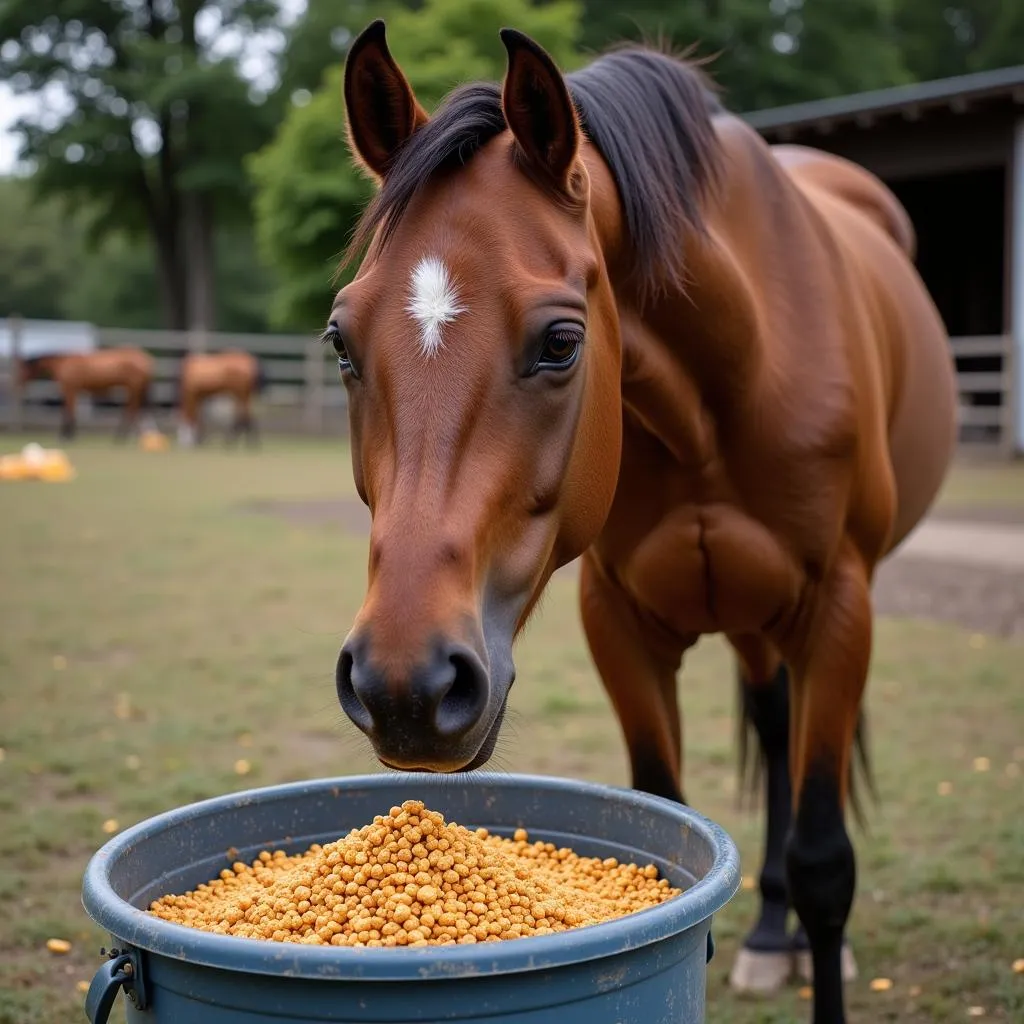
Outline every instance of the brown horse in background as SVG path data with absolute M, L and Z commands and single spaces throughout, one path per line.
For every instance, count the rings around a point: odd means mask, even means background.
M 746 123 L 722 109 L 696 66 L 638 46 L 615 51 L 564 77 L 537 43 L 510 29 L 500 33 L 509 55 L 504 83 L 461 86 L 429 117 L 390 54 L 380 20 L 353 42 L 346 64 L 345 95 L 351 148 L 379 185 L 349 252 L 365 254 L 355 279 L 337 294 L 324 337 L 335 348 L 348 392 L 354 481 L 372 516 L 367 594 L 337 663 L 340 704 L 387 766 L 457 773 L 485 764 L 494 750 L 514 676 L 513 645 L 554 570 L 581 555 L 581 609 L 588 644 L 625 736 L 635 788 L 681 801 L 683 764 L 677 678 L 684 654 L 703 634 L 725 634 L 739 658 L 744 719 L 758 736 L 768 800 L 760 916 L 732 973 L 735 988 L 770 990 L 786 980 L 802 943 L 810 946 L 816 1024 L 843 1022 L 844 931 L 855 893 L 855 857 L 844 819 L 872 645 L 872 582 L 877 566 L 925 516 L 947 471 L 955 440 L 954 370 L 943 324 L 912 262 L 913 231 L 906 213 L 882 183 L 850 162 L 808 149 L 769 147 Z M 793 908 L 807 936 L 786 931 Z
M 114 435 L 118 439 L 125 438 L 132 428 L 137 428 L 143 411 L 147 409 L 154 368 L 154 359 L 142 349 L 130 347 L 100 349 L 86 353 L 53 353 L 19 360 L 18 383 L 21 388 L 32 379 L 53 379 L 61 391 L 63 406 L 60 437 L 71 440 L 77 432 L 76 406 L 79 394 L 84 392 L 99 397 L 114 388 L 123 387 L 125 391 L 124 413 Z
M 186 447 L 201 442 L 203 434 L 202 423 L 202 405 L 208 399 L 218 395 L 230 395 L 235 405 L 235 419 L 228 433 L 228 442 L 244 432 L 250 445 L 258 443 L 257 425 L 252 414 L 252 397 L 261 391 L 266 381 L 259 359 L 247 351 L 235 349 L 216 353 L 190 353 L 183 358 L 180 371 L 178 402 L 179 406 L 178 443 Z

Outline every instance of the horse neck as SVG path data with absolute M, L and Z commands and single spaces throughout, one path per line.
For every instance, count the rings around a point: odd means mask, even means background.
M 786 248 L 806 239 L 805 211 L 796 192 L 753 131 L 731 116 L 716 117 L 716 130 L 723 150 L 722 171 L 716 187 L 703 204 L 704 225 L 681 241 L 684 260 L 685 289 L 668 287 L 651 300 L 642 303 L 630 273 L 632 265 L 619 199 L 607 168 L 591 170 L 594 219 L 619 306 L 623 345 L 623 399 L 628 407 L 679 409 L 680 396 L 691 389 L 702 404 L 725 415 L 777 375 L 788 357 L 764 328 L 763 287 L 791 297 L 790 306 L 800 309 L 801 269 Z

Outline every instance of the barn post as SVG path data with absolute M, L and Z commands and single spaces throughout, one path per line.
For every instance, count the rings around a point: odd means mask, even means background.
M 317 338 L 307 343 L 305 357 L 305 384 L 303 400 L 304 410 L 304 429 L 311 434 L 323 433 L 325 390 L 325 362 L 323 345 Z
M 1012 454 L 1024 455 L 1024 117 L 1020 117 L 1014 126 L 1013 147 L 1010 169 L 1012 178 L 1010 215 L 1007 220 L 1010 234 L 1010 340 L 1009 351 L 1011 400 L 1014 414 L 1014 431 Z
M 18 432 L 22 430 L 24 425 L 24 387 L 18 380 L 18 372 L 19 362 L 22 352 L 22 318 L 17 314 L 12 314 L 8 319 L 11 347 L 9 362 L 9 377 L 11 409 L 11 420 L 10 425 L 13 432 Z

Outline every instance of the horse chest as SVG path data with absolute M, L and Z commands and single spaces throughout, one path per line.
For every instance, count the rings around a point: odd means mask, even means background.
M 628 551 L 619 552 L 617 576 L 639 604 L 681 635 L 721 632 L 758 632 L 796 606 L 804 579 L 796 560 L 766 527 L 738 510 L 727 506 L 686 506 L 667 513 L 655 527 L 634 540 Z

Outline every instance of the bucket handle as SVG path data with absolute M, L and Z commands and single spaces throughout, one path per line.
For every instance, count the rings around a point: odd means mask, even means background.
M 124 988 L 132 998 L 137 1007 L 142 1008 L 136 992 L 136 986 L 139 981 L 135 959 L 130 953 L 111 950 L 108 958 L 98 969 L 90 985 L 85 1002 L 85 1013 L 91 1024 L 107 1024 L 109 1015 L 120 989 Z

